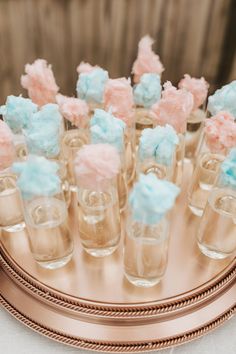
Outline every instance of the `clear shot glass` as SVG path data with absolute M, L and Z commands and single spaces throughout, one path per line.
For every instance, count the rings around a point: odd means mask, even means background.
M 117 248 L 119 244 L 121 235 L 120 216 L 120 210 L 117 185 L 117 178 L 106 181 L 106 188 L 99 190 L 91 190 L 79 187 L 78 190 L 79 216 L 79 229 L 80 239 L 83 247 L 86 252 L 95 257 L 103 257 L 112 254 Z
M 124 249 L 124 272 L 127 279 L 134 285 L 140 287 L 151 287 L 159 283 L 165 273 L 168 259 L 169 227 L 169 222 L 166 217 L 156 224 L 149 225 L 133 220 L 131 215 L 129 215 L 126 228 L 126 235 Z
M 208 199 L 209 194 L 218 176 L 220 165 L 223 160 L 224 160 L 225 156 L 220 154 L 213 153 L 207 148 L 204 137 L 198 154 L 194 171 L 191 180 L 189 187 L 188 193 L 188 197 L 189 207 L 193 214 L 200 216 L 202 215 Z
M 17 177 L 9 171 L 2 171 L 0 174 L 0 228 L 8 232 L 16 232 L 20 231 L 24 229 L 25 225 L 23 210 L 23 206 L 20 192 L 16 184 Z
M 25 219 L 28 230 L 30 248 L 35 261 L 42 267 L 48 269 L 56 269 L 64 266 L 71 260 L 73 253 L 73 239 L 68 224 L 68 217 L 67 206 L 62 192 L 53 196 L 36 196 L 28 200 L 24 200 L 24 207 Z
M 77 191 L 76 178 L 75 179 L 74 168 L 74 160 L 77 153 L 81 148 L 84 145 L 88 143 L 89 139 L 88 134 L 88 130 L 86 129 L 81 129 L 71 126 L 69 130 L 66 130 L 62 139 L 62 157 L 61 157 L 67 164 L 68 180 L 70 187 L 71 191 Z
M 205 210 L 202 216 L 200 226 L 197 233 L 197 239 L 198 245 L 202 253 L 211 258 L 216 259 L 223 259 L 232 256 L 236 250 L 236 189 L 225 186 L 219 181 L 212 189 L 209 195 Z
M 136 144 L 137 146 L 139 144 L 139 140 L 143 130 L 147 128 L 153 128 L 154 126 L 153 120 L 149 113 L 149 110 L 143 107 L 136 107 L 135 112 L 135 121 L 136 139 Z

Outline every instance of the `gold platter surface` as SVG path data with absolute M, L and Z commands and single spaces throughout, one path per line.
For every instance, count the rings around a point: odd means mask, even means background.
M 169 256 L 167 271 L 161 283 L 150 289 L 142 289 L 133 286 L 124 278 L 122 260 L 122 246 L 112 255 L 103 259 L 97 259 L 90 256 L 83 251 L 79 241 L 75 199 L 70 209 L 70 221 L 75 243 L 75 251 L 72 261 L 63 268 L 53 271 L 40 268 L 34 261 L 29 250 L 27 231 L 9 234 L 2 232 L 1 239 L 1 266 L 0 277 L 2 305 L 17 318 L 35 330 L 59 341 L 82 348 L 114 352 L 157 350 L 191 340 L 214 328 L 232 316 L 236 309 L 236 261 L 234 257 L 223 260 L 211 260 L 200 253 L 196 244 L 195 235 L 200 219 L 192 215 L 187 206 L 187 186 L 191 173 L 190 165 L 186 165 L 183 184 L 184 188 L 172 213 Z

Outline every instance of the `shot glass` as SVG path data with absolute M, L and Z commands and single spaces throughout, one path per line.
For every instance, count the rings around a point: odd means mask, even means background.
M 112 254 L 118 247 L 121 235 L 119 202 L 117 186 L 117 179 L 115 178 L 111 180 L 107 180 L 106 187 L 101 190 L 91 190 L 79 187 L 78 190 L 79 216 L 79 229 L 80 239 L 83 247 L 86 252 L 95 257 L 103 257 Z
M 136 107 L 135 113 L 136 119 L 135 125 L 136 135 L 136 145 L 140 144 L 139 143 L 139 141 L 142 131 L 147 128 L 153 128 L 154 126 L 153 120 L 150 115 L 148 109 L 141 107 Z
M 203 127 L 203 124 L 206 117 L 206 113 L 203 109 L 199 108 L 192 112 L 187 121 L 187 130 L 185 136 L 185 161 L 189 162 L 193 161 L 196 155 L 197 148 L 200 140 Z
M 23 210 L 23 206 L 20 192 L 16 184 L 17 177 L 9 171 L 1 172 L 0 177 L 0 228 L 8 232 L 17 232 L 23 230 L 25 226 Z
M 195 168 L 192 176 L 191 181 L 188 192 L 188 197 L 189 207 L 194 215 L 201 216 L 206 205 L 210 191 L 218 176 L 220 164 L 224 160 L 225 156 L 220 154 L 213 153 L 207 148 L 205 143 L 205 139 L 203 138 L 197 159 Z
M 124 273 L 127 279 L 135 286 L 148 288 L 158 284 L 164 275 L 166 270 L 168 258 L 169 228 L 169 222 L 165 216 L 159 223 L 151 225 L 141 223 L 133 220 L 131 215 L 129 215 L 126 227 L 126 235 L 124 249 Z
M 28 200 L 24 200 L 24 207 L 25 219 L 28 230 L 30 247 L 33 256 L 36 262 L 42 267 L 48 269 L 56 269 L 64 266 L 71 260 L 73 253 L 73 239 L 68 224 L 68 217 L 67 206 L 62 192 L 53 196 L 36 196 Z
M 174 172 L 173 181 L 176 185 L 181 186 L 182 182 L 184 166 L 185 147 L 185 134 L 178 134 L 179 139 L 179 143 L 177 146 L 176 151 L 176 155 Z
M 216 184 L 211 191 L 209 195 L 206 207 L 202 216 L 200 226 L 197 233 L 197 239 L 198 245 L 202 253 L 211 258 L 216 259 L 222 259 L 233 255 L 236 250 L 236 190 L 231 188 Z
M 62 159 L 67 162 L 68 179 L 71 191 L 77 191 L 76 178 L 75 179 L 74 168 L 74 161 L 76 154 L 81 148 L 83 145 L 88 143 L 89 142 L 88 131 L 87 129 L 82 129 L 74 128 L 72 127 L 71 129 L 67 130 L 66 131 L 62 139 Z

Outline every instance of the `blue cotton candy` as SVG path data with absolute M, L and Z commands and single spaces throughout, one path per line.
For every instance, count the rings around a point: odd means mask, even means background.
M 85 100 L 89 103 L 91 102 L 94 103 L 102 103 L 103 99 L 103 95 L 106 82 L 108 80 L 109 76 L 108 77 L 108 72 L 100 68 L 97 68 L 88 73 L 81 73 L 77 82 L 77 93 L 78 97 Z
M 213 115 L 215 115 L 221 111 L 226 111 L 230 113 L 236 118 L 236 80 L 235 80 L 230 83 L 215 91 L 215 93 L 208 98 L 208 111 Z
M 152 73 L 147 73 L 142 75 L 139 84 L 138 84 L 134 86 L 134 100 L 136 104 L 137 105 L 142 106 L 146 108 L 149 108 L 161 98 L 161 92 L 162 88 L 161 87 L 160 76 Z
M 60 134 L 62 122 L 62 117 L 59 111 L 58 105 L 54 104 L 48 104 L 40 108 L 42 109 L 33 115 L 30 125 L 24 132 L 26 139 L 28 149 L 31 154 L 42 155 L 48 158 L 54 158 L 59 154 L 60 150 Z
M 43 157 L 36 156 L 30 155 L 26 162 L 13 163 L 12 170 L 19 175 L 17 182 L 18 187 L 20 188 L 23 199 L 27 200 L 31 199 L 35 197 L 44 196 L 50 197 L 61 192 L 61 183 L 60 179 L 57 174 L 59 169 L 59 165 L 55 162 L 49 161 Z
M 228 155 L 221 165 L 221 182 L 225 183 L 224 184 L 233 188 L 236 188 L 236 148 L 233 148 Z
M 1 106 L 0 108 L 0 112 L 3 116 L 4 120 L 15 134 L 20 133 L 22 129 L 26 129 L 29 124 L 32 116 L 32 114 L 36 112 L 38 108 L 37 105 L 32 102 L 31 99 L 24 98 L 20 96 L 19 97 L 11 95 L 7 97 L 6 105 Z
M 135 221 L 140 222 L 146 224 L 154 224 L 158 223 L 173 206 L 176 198 L 181 190 L 177 186 L 170 182 L 164 180 L 160 180 L 153 174 L 151 173 L 146 175 L 141 174 L 138 182 L 134 186 L 129 197 L 129 203 L 131 210 L 132 216 Z
M 120 152 L 122 152 L 124 145 L 124 131 L 126 124 L 121 120 L 116 118 L 110 113 L 100 109 L 96 109 L 94 115 L 90 121 L 90 125 L 91 143 L 93 144 L 106 143 L 112 145 Z
M 163 126 L 158 126 L 153 129 L 147 128 L 149 129 L 144 129 L 142 133 L 140 138 L 139 149 L 139 157 L 141 161 L 143 161 L 150 158 L 154 159 L 158 163 L 167 166 L 171 165 L 173 156 L 176 146 L 180 142 L 177 134 L 173 127 L 169 125 Z

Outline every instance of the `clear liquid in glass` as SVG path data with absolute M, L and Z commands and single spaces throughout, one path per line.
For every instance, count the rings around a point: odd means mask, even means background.
M 203 214 L 197 236 L 198 244 L 201 251 L 208 257 L 216 259 L 222 259 L 231 256 L 236 250 L 236 192 L 233 194 L 225 190 L 215 188 L 211 193 L 206 207 Z
M 71 191 L 77 191 L 76 178 L 75 179 L 74 166 L 74 160 L 78 151 L 81 149 L 84 144 L 88 143 L 88 138 L 85 130 L 81 129 L 82 130 L 76 129 L 72 129 L 65 132 L 62 142 L 62 152 L 63 156 L 67 162 L 68 178 L 68 179 L 70 186 Z
M 220 155 L 209 153 L 204 153 L 199 156 L 191 181 L 189 189 L 188 194 L 189 207 L 193 214 L 200 216 L 202 215 L 208 199 L 209 194 L 215 181 L 217 177 L 220 165 L 223 159 L 224 158 Z
M 135 126 L 136 132 L 136 145 L 139 145 L 139 140 L 143 130 L 149 128 L 153 128 L 154 126 L 153 120 L 148 113 L 148 110 L 144 108 L 137 108 L 135 113 L 136 115 L 136 122 Z
M 204 120 L 206 116 L 205 112 L 201 109 L 197 109 L 197 110 L 193 112 L 190 116 L 187 121 L 187 130 L 185 136 L 185 161 L 190 161 L 195 157 L 199 142 L 201 135 Z
M 168 224 L 165 218 L 158 225 L 146 225 L 133 221 L 130 227 L 127 228 L 124 251 L 124 270 L 126 278 L 135 286 L 144 287 L 150 287 L 158 284 L 164 275 L 167 266 L 168 256 Z
M 177 186 L 181 186 L 182 182 L 184 165 L 185 146 L 185 136 L 182 134 L 178 134 L 179 139 L 179 143 L 176 148 L 176 156 L 174 172 L 173 181 Z
M 26 223 L 28 227 L 30 246 L 33 256 L 37 263 L 41 266 L 48 269 L 54 269 L 62 267 L 71 260 L 73 252 L 73 242 L 67 222 L 67 208 L 65 202 L 53 197 L 49 198 L 45 197 L 40 197 L 28 202 L 25 207 Z
M 16 176 L 8 174 L 2 175 L 0 175 L 0 227 L 6 231 L 11 232 L 15 232 L 23 230 L 25 226 L 23 211 L 23 206 L 20 192 L 16 185 Z
M 110 190 L 101 192 L 97 191 L 84 190 L 80 189 L 78 193 L 79 209 L 79 232 L 82 245 L 86 252 L 95 257 L 103 257 L 112 254 L 117 248 L 120 240 L 121 232 L 120 220 L 119 203 L 116 188 Z

